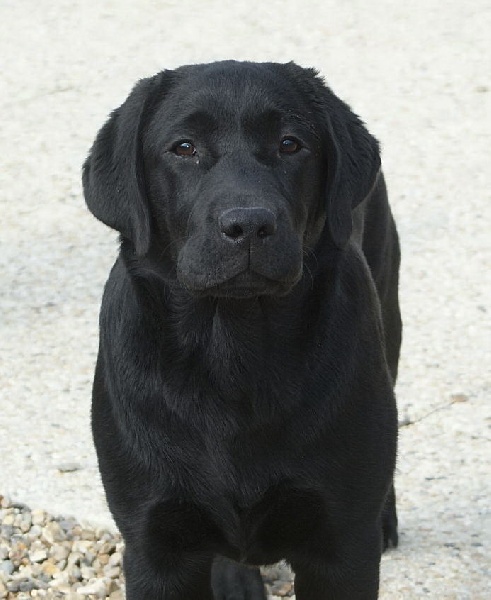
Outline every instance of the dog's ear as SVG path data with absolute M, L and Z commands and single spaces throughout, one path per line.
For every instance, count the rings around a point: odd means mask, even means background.
M 342 248 L 347 243 L 352 231 L 352 210 L 370 194 L 376 185 L 379 177 L 381 164 L 378 141 L 369 133 L 363 123 L 350 109 L 346 104 L 328 92 L 331 96 L 328 101 L 328 112 L 326 116 L 328 131 L 327 148 L 328 171 L 327 184 L 327 223 L 332 239 L 337 246 Z
M 124 103 L 112 112 L 108 120 L 99 132 L 87 158 L 83 166 L 83 186 L 86 203 L 91 212 L 101 221 L 110 227 L 120 232 L 123 237 L 131 241 L 138 255 L 144 255 L 148 250 L 150 243 L 150 217 L 145 190 L 141 140 L 142 129 L 148 113 L 152 92 L 158 83 L 158 76 L 139 81 Z
M 334 243 L 341 248 L 345 246 L 352 232 L 352 210 L 370 194 L 376 185 L 380 171 L 380 155 L 378 142 L 367 130 L 362 121 L 352 112 L 350 108 L 331 91 L 316 70 L 303 68 L 293 63 L 283 65 L 289 76 L 293 78 L 302 96 L 317 113 L 320 127 L 318 132 L 325 148 L 327 164 L 326 217 L 326 227 Z

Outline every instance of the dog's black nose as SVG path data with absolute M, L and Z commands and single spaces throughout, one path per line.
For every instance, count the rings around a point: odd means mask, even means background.
M 219 218 L 219 223 L 221 231 L 227 240 L 235 242 L 256 238 L 265 238 L 273 235 L 276 231 L 276 218 L 272 211 L 268 209 L 260 207 L 241 207 L 224 210 Z

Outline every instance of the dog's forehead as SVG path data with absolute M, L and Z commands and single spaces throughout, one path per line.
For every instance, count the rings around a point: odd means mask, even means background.
M 281 67 L 273 68 L 258 64 L 236 63 L 225 63 L 216 65 L 199 65 L 180 72 L 176 82 L 163 101 L 159 110 L 160 116 L 170 125 L 190 127 L 197 123 L 226 124 L 230 126 L 247 121 L 256 121 L 267 120 L 269 124 L 290 118 L 308 117 L 305 105 L 293 81 Z

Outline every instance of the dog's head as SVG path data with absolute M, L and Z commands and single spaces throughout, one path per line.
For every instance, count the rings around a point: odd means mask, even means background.
M 293 65 L 226 62 L 183 67 L 140 81 L 122 106 L 114 111 L 98 135 L 83 170 L 84 191 L 88 207 L 98 219 L 120 232 L 123 240 L 146 265 L 166 278 L 176 280 L 193 294 L 240 297 L 287 294 L 302 276 L 304 251 L 313 249 L 323 238 L 341 249 L 348 243 L 352 228 L 351 210 L 371 192 L 380 168 L 378 144 L 351 110 L 328 89 L 314 71 Z

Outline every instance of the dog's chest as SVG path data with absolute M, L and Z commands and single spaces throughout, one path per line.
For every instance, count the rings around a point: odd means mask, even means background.
M 320 492 L 309 486 L 302 475 L 302 464 L 295 462 L 284 462 L 273 456 L 251 451 L 243 462 L 232 462 L 229 454 L 226 461 L 223 457 L 217 462 L 222 470 L 211 494 L 205 501 L 205 510 L 214 527 L 219 542 L 217 552 L 234 559 L 252 564 L 262 564 L 275 562 L 287 556 L 292 549 L 301 547 L 310 537 L 323 529 L 326 521 L 325 508 L 325 499 Z
M 289 555 L 293 549 L 298 549 L 314 534 L 318 533 L 325 523 L 324 504 L 321 494 L 312 489 L 297 487 L 291 481 L 279 482 L 265 491 L 263 495 L 252 505 L 246 507 L 234 506 L 236 517 L 236 531 L 224 531 L 233 552 L 239 554 L 235 558 L 251 564 L 262 564 L 277 561 Z

